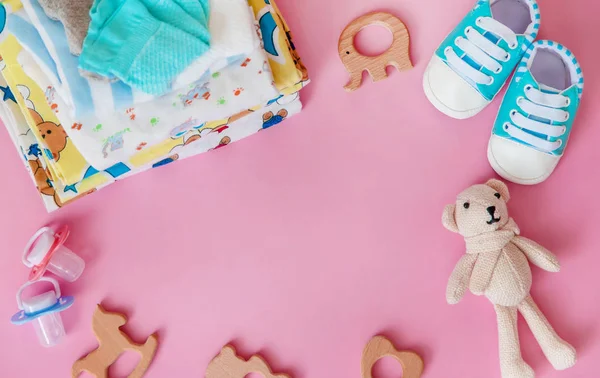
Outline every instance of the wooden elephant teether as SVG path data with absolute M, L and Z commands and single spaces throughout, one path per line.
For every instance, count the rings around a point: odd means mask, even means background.
M 123 332 L 119 328 L 127 322 L 127 318 L 122 314 L 106 312 L 99 303 L 93 317 L 93 330 L 99 343 L 99 347 L 84 357 L 75 362 L 72 369 L 72 377 L 77 378 L 84 370 L 98 378 L 108 378 L 108 369 L 118 358 L 124 352 L 130 350 L 140 354 L 141 358 L 137 366 L 127 378 L 141 378 L 145 373 L 153 359 L 158 344 L 156 334 L 150 336 L 143 345 L 135 343 Z
M 205 378 L 243 378 L 252 373 L 260 373 L 265 378 L 291 378 L 285 374 L 274 374 L 268 365 L 262 357 L 254 355 L 247 361 L 236 355 L 235 349 L 231 346 L 227 344 L 221 351 L 209 364 L 206 370 Z
M 409 351 L 398 351 L 388 339 L 382 336 L 376 336 L 369 341 L 363 352 L 361 367 L 362 373 L 362 378 L 372 378 L 372 369 L 375 363 L 382 358 L 387 357 L 392 357 L 399 361 L 403 370 L 403 378 L 420 378 L 424 367 L 424 363 L 420 356 L 413 352 Z
M 383 12 L 373 12 L 358 18 L 350 23 L 344 30 L 340 36 L 338 49 L 340 57 L 347 70 L 351 76 L 351 81 L 344 87 L 348 92 L 354 91 L 360 87 L 362 80 L 362 71 L 367 70 L 375 82 L 382 80 L 387 78 L 386 67 L 390 65 L 396 67 L 399 71 L 410 70 L 413 66 L 410 59 L 409 48 L 409 34 L 407 28 L 401 20 L 391 14 Z M 380 55 L 372 57 L 360 54 L 355 47 L 354 40 L 357 33 L 364 28 L 371 25 L 379 25 L 388 28 L 393 35 L 393 41 L 389 49 Z

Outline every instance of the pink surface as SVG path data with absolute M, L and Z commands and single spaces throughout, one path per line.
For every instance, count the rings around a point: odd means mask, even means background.
M 499 100 L 474 119 L 455 122 L 434 110 L 421 91 L 422 74 L 431 55 L 444 36 L 472 6 L 473 0 L 360 1 L 356 0 L 279 0 L 279 5 L 295 34 L 295 41 L 314 81 L 304 92 L 305 112 L 281 125 L 232 146 L 121 181 L 48 216 L 5 131 L 1 131 L 0 152 L 4 181 L 0 198 L 0 235 L 2 239 L 0 295 L 1 377 L 68 377 L 72 362 L 96 346 L 90 323 L 95 304 L 101 301 L 110 309 L 123 310 L 131 318 L 127 328 L 138 341 L 158 329 L 161 347 L 147 377 L 202 377 L 207 363 L 225 343 L 233 341 L 243 355 L 262 352 L 276 370 L 290 373 L 294 377 L 360 377 L 360 351 L 373 334 L 384 333 L 400 346 L 418 351 L 427 362 L 424 377 L 499 378 L 495 314 L 487 300 L 469 295 L 457 307 L 445 304 L 446 280 L 465 247 L 461 238 L 441 228 L 441 210 L 461 189 L 494 176 L 484 154 Z M 523 354 L 541 377 L 596 377 L 600 352 L 600 281 L 599 192 L 600 88 L 598 33 L 599 2 L 585 1 L 541 0 L 542 38 L 552 38 L 571 48 L 582 62 L 587 88 L 567 153 L 553 177 L 535 188 L 512 185 L 511 212 L 526 235 L 557 253 L 564 270 L 558 275 L 535 270 L 533 295 L 561 335 L 579 349 L 579 365 L 566 372 L 554 372 L 525 325 L 521 322 Z M 29 273 L 19 260 L 22 249 L 33 232 L 49 222 L 67 222 L 73 230 L 67 246 L 84 256 L 88 265 L 81 279 L 73 284 L 62 283 L 64 294 L 77 296 L 75 306 L 63 314 L 68 334 L 64 344 L 49 350 L 39 347 L 31 326 L 15 327 L 7 321 L 16 309 L 14 295 Z M 352 18 L 374 9 L 390 10 L 400 16 L 410 28 L 415 69 L 376 84 L 367 82 L 361 90 L 349 95 L 342 89 L 348 78 L 337 56 L 337 37 Z

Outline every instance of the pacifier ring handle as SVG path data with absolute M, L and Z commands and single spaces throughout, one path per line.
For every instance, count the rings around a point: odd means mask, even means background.
M 29 240 L 27 244 L 24 249 L 24 251 L 22 259 L 23 264 L 29 268 L 33 267 L 33 264 L 29 262 L 27 258 L 34 244 L 40 236 L 46 232 L 50 232 L 54 233 L 54 230 L 51 228 L 46 226 L 39 229 Z
M 21 297 L 22 292 L 28 287 L 36 283 L 43 282 L 48 282 L 53 284 L 57 301 L 61 297 L 61 293 L 60 288 L 58 283 L 55 279 L 48 277 L 42 277 L 35 281 L 30 281 L 21 286 L 16 295 L 17 303 L 19 310 L 24 310 L 24 308 Z
M 23 257 L 23 261 L 25 265 L 32 268 L 29 277 L 28 276 L 29 281 L 35 281 L 41 278 L 46 270 L 48 265 L 54 254 L 64 243 L 70 233 L 69 227 L 67 225 L 63 225 L 55 232 L 51 227 L 44 227 L 36 232 L 27 245 Z M 47 252 L 43 260 L 39 264 L 34 266 L 26 260 L 36 240 L 45 232 L 52 232 L 55 239 L 52 245 Z

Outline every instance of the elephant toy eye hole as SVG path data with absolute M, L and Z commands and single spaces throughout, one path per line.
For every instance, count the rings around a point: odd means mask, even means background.
M 469 209 L 470 205 L 468 202 L 465 202 L 463 205 L 463 206 L 465 209 Z
M 495 193 L 494 196 L 499 199 L 501 198 L 501 197 L 500 193 Z
M 348 51 L 345 52 L 347 53 L 345 54 L 350 55 L 350 52 Z

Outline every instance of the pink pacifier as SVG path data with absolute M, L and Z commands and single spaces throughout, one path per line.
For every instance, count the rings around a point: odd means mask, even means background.
M 62 297 L 58 282 L 52 278 L 42 277 L 38 281 L 28 282 L 21 287 L 17 293 L 16 297 L 19 310 L 11 319 L 12 323 L 18 325 L 25 324 L 32 321 L 37 335 L 42 346 L 49 347 L 59 344 L 65 335 L 65 330 L 60 313 L 73 305 L 74 299 L 72 296 Z M 29 286 L 43 281 L 49 282 L 54 285 L 54 289 L 27 299 L 21 299 L 22 291 Z
M 83 259 L 78 256 L 65 246 L 63 245 L 69 234 L 69 229 L 66 225 L 61 227 L 55 232 L 52 228 L 48 227 L 42 228 L 35 233 L 29 241 L 24 251 L 23 262 L 27 267 L 32 268 L 29 277 L 29 281 L 34 281 L 39 279 L 47 270 L 64 279 L 70 282 L 77 280 L 82 273 L 85 267 L 85 263 Z

